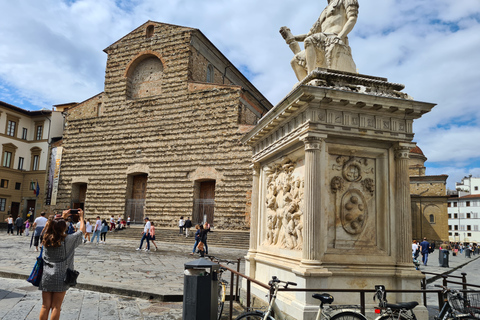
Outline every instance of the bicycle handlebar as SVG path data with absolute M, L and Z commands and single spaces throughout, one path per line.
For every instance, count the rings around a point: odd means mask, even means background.
M 295 286 L 297 286 L 297 283 L 292 282 L 288 281 L 283 281 L 279 279 L 275 276 L 272 276 L 272 280 L 269 281 L 269 286 L 273 287 L 276 283 L 278 284 L 283 283 L 285 284 L 284 288 L 286 288 L 290 285 Z
M 218 258 L 214 256 L 208 255 L 206 256 L 212 261 L 214 261 L 220 263 L 227 263 L 227 265 L 230 264 L 234 264 L 237 262 L 235 261 L 234 261 L 223 259 Z

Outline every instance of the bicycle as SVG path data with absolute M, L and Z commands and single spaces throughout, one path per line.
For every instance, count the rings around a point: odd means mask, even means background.
M 326 320 L 367 320 L 358 310 L 358 306 L 342 305 L 332 306 L 334 299 L 330 294 L 324 293 L 322 294 L 313 294 L 312 297 L 316 299 L 320 300 L 320 307 L 315 320 L 325 319 Z M 295 286 L 298 284 L 291 282 L 280 281 L 277 277 L 273 276 L 269 282 L 270 292 L 273 292 L 269 305 L 266 311 L 255 310 L 245 312 L 235 319 L 238 320 L 273 320 L 277 319 L 271 316 L 272 312 L 275 308 L 275 302 L 280 285 L 282 282 L 284 284 L 283 288 L 288 288 L 289 285 Z M 277 309 L 275 313 L 278 319 L 283 319 L 280 312 Z M 329 306 L 324 307 L 325 304 Z
M 413 311 L 414 308 L 418 305 L 418 301 L 407 302 L 395 304 L 389 304 L 386 298 L 386 293 L 385 286 L 381 285 L 376 285 L 375 288 L 374 302 L 377 298 L 379 302 L 379 307 L 374 309 L 376 314 L 381 314 L 374 320 L 385 320 L 389 319 L 408 320 L 415 320 L 417 319 Z
M 222 278 L 223 273 L 228 270 L 224 267 L 220 266 L 218 276 L 218 303 L 217 316 L 217 320 L 220 320 L 222 315 L 226 298 L 226 293 L 228 282 Z M 232 264 L 236 263 L 236 262 L 215 257 L 216 256 L 207 255 L 208 258 L 212 261 L 219 263 L 223 263 Z
M 480 319 L 480 292 L 467 292 L 467 299 L 459 290 L 454 290 L 444 286 L 436 285 L 434 287 L 441 287 L 444 298 L 444 303 L 439 313 L 435 318 L 435 320 Z M 374 298 L 379 300 L 379 307 L 375 309 L 375 313 L 380 314 L 375 320 L 385 320 L 389 319 L 408 320 L 417 320 L 413 310 L 418 304 L 416 301 L 396 304 L 389 304 L 387 301 L 385 288 L 382 284 L 375 287 L 376 292 Z
M 464 296 L 459 290 L 449 289 L 448 287 L 439 285 L 434 286 L 442 288 L 442 292 L 444 297 L 444 303 L 439 313 L 435 318 L 435 320 L 460 319 L 480 319 L 480 292 L 466 292 Z

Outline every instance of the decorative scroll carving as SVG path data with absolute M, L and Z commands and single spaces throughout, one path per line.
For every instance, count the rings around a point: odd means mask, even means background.
M 303 243 L 303 214 L 304 180 L 293 176 L 296 163 L 287 158 L 280 163 L 271 166 L 266 170 L 267 192 L 266 198 L 267 216 L 267 231 L 265 244 L 277 246 L 289 249 L 294 249 L 301 250 Z

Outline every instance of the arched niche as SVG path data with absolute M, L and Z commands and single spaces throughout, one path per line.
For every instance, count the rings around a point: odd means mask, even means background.
M 164 64 L 160 58 L 156 55 L 151 53 L 145 53 L 140 55 L 129 64 L 126 74 L 127 80 L 127 89 L 126 91 L 127 99 L 136 99 L 159 95 L 162 89 L 163 76 L 164 72 Z
M 146 29 L 146 37 L 147 39 L 153 37 L 155 30 L 155 26 L 153 25 L 149 25 Z

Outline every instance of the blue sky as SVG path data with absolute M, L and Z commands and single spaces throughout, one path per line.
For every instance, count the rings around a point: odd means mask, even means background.
M 295 85 L 296 79 L 290 67 L 291 52 L 278 32 L 280 26 L 288 26 L 294 34 L 307 33 L 328 1 L 262 0 L 199 1 L 195 0 L 76 0 L 45 0 L 39 1 L 17 0 L 0 2 L 0 100 L 31 110 L 50 108 L 55 104 L 85 100 L 103 90 L 106 55 L 102 50 L 146 21 L 151 20 L 198 28 L 228 57 L 274 105 Z M 358 71 L 363 74 L 385 77 L 392 82 L 405 84 L 405 91 L 416 100 L 437 103 L 436 107 L 414 124 L 415 140 L 427 157 L 427 174 L 449 174 L 448 185 L 451 189 L 464 176 L 470 174 L 480 177 L 480 39 L 480 0 L 359 0 L 360 6 L 359 19 L 349 38 Z

